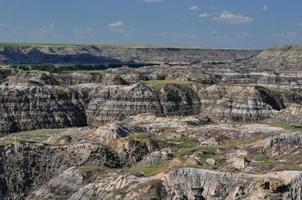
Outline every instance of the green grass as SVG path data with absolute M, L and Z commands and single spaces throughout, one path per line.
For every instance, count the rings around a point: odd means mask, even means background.
M 271 121 L 266 124 L 273 127 L 277 127 L 292 131 L 297 131 L 302 130 L 302 125 L 300 124 L 293 124 L 283 121 L 279 121 L 275 120 L 277 121 Z
M 190 89 L 191 91 L 191 85 L 190 87 L 191 82 L 190 81 L 178 80 L 150 80 L 152 81 L 147 81 L 145 82 L 147 85 L 152 87 L 158 90 L 162 89 L 163 88 L 168 84 L 177 84 L 185 88 L 186 89 Z
M 0 144 L 9 144 L 17 142 L 33 142 L 42 143 L 46 141 L 51 135 L 57 134 L 67 129 L 41 129 L 39 130 L 27 131 L 23 132 L 13 133 L 2 138 L 0 138 Z
M 84 166 L 80 166 L 79 169 L 81 173 L 90 173 L 103 174 L 108 173 L 114 171 L 114 169 L 104 167 L 100 167 L 91 165 L 86 165 Z
M 143 142 L 150 141 L 152 139 L 154 139 L 152 136 L 145 133 L 135 133 L 131 134 L 127 137 L 124 139 L 131 140 L 135 140 Z
M 85 182 L 90 183 L 95 181 L 99 176 L 113 172 L 118 169 L 109 168 L 105 167 L 101 167 L 92 165 L 84 165 L 86 166 L 81 166 L 80 165 L 79 170 L 81 174 L 84 178 Z
M 259 167 L 263 168 L 264 167 L 268 168 L 266 167 L 272 168 L 277 165 L 281 163 L 279 160 L 275 160 L 268 157 L 264 154 L 257 154 L 259 155 L 254 155 L 253 158 L 257 163 L 256 165 Z
M 195 153 L 202 153 L 204 158 L 208 158 L 213 156 L 215 155 L 215 151 L 211 148 L 206 147 L 202 147 L 196 146 L 197 147 L 193 147 L 181 148 L 177 149 L 176 153 L 175 154 L 176 157 L 181 157 L 194 154 Z

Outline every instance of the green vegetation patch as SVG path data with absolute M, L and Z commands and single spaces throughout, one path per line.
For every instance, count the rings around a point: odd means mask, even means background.
M 85 182 L 90 183 L 96 180 L 99 176 L 114 172 L 115 171 L 118 169 L 103 167 L 91 165 L 84 165 L 86 166 L 81 166 L 80 165 L 79 170 L 81 174 L 84 178 Z
M 79 169 L 81 173 L 88 173 L 103 174 L 109 173 L 114 171 L 114 169 L 105 167 L 101 167 L 92 165 L 87 165 L 83 166 L 80 166 Z
M 41 130 L 27 131 L 23 132 L 13 133 L 2 138 L 0 138 L 0 144 L 10 144 L 18 142 L 31 142 L 42 143 L 46 141 L 51 135 L 57 134 L 67 129 L 39 129 Z
M 298 131 L 302 130 L 302 124 L 295 124 L 289 123 L 285 121 L 274 120 L 267 123 L 270 126 L 274 127 L 278 127 L 291 131 Z
M 152 176 L 160 173 L 164 171 L 166 167 L 165 165 L 158 165 L 156 166 L 139 166 L 133 167 L 126 169 L 127 172 L 134 173 L 143 174 L 145 176 Z
M 168 84 L 177 84 L 183 87 L 185 88 L 183 89 L 190 89 L 191 91 L 191 85 L 190 87 L 191 82 L 190 81 L 178 80 L 150 80 L 152 81 L 147 81 L 145 82 L 147 85 L 152 87 L 158 90 L 162 89 L 163 88 Z

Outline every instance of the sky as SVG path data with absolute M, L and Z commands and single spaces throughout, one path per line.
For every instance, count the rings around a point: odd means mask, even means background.
M 131 45 L 150 45 L 219 48 L 262 49 L 288 44 L 302 44 L 302 0 L 0 0 L 0 42 L 45 43 L 96 44 Z

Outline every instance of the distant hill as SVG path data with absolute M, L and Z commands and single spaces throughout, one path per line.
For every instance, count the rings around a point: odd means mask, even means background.
M 85 45 L 45 44 L 8 44 L 2 43 L 0 46 L 0 62 L 3 64 L 97 64 L 137 62 L 146 62 L 161 63 L 165 62 L 172 63 L 174 62 L 179 63 L 213 62 L 213 61 L 224 62 L 228 62 L 239 59 L 244 59 L 255 56 L 260 53 L 260 51 L 254 50 L 243 50 L 221 49 L 206 49 L 190 48 L 170 47 L 136 46 L 121 46 L 99 45 L 95 46 Z
M 296 46 L 292 46 L 286 45 L 288 46 L 285 46 L 269 49 L 262 52 L 252 60 L 257 63 L 258 68 L 265 70 L 290 71 L 302 70 L 302 44 L 301 46 L 295 45 Z

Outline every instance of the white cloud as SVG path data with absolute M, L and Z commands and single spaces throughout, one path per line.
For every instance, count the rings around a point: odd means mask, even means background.
M 110 28 L 120 28 L 124 27 L 124 22 L 122 21 L 116 21 L 118 22 L 114 22 L 110 24 L 109 25 Z
M 114 22 L 108 25 L 109 30 L 111 31 L 120 32 L 124 32 L 125 30 L 125 25 L 123 21 L 118 21 Z
M 164 0 L 144 0 L 144 2 L 148 3 L 152 3 L 161 2 Z
M 203 13 L 198 16 L 200 18 L 204 18 L 211 17 L 213 15 L 209 13 Z
M 250 35 L 246 32 L 242 32 L 244 33 L 240 33 L 236 36 L 239 38 L 245 38 L 249 36 Z
M 76 30 L 72 31 L 75 33 L 73 34 L 79 35 L 83 35 L 90 34 L 94 33 L 94 29 L 90 27 L 87 27 L 83 29 Z
M 50 23 L 50 24 L 42 26 L 42 27 L 32 30 L 36 32 L 37 32 L 43 35 L 45 35 L 53 31 L 54 27 L 55 27 L 55 23 L 53 22 Z
M 199 7 L 195 5 L 193 5 L 188 9 L 192 11 L 199 10 Z
M 224 22 L 230 24 L 244 24 L 249 23 L 254 21 L 255 20 L 251 17 L 246 16 L 239 14 L 235 14 L 229 11 L 224 11 L 219 14 L 213 17 L 214 20 Z
M 0 22 L 0 26 L 7 26 L 7 24 L 1 23 Z
M 284 39 L 294 39 L 298 37 L 298 36 L 297 32 L 286 32 L 284 33 L 273 34 L 272 36 L 273 38 Z
M 262 8 L 263 11 L 267 11 L 268 10 L 268 6 L 267 5 L 263 5 Z
M 228 24 L 243 24 L 252 22 L 255 20 L 251 17 L 249 17 L 239 14 L 235 14 L 229 11 L 223 11 L 220 13 L 203 13 L 198 16 L 200 18 L 210 18 L 213 20 L 227 23 Z
M 85 31 L 88 32 L 93 32 L 94 30 L 92 29 L 94 28 L 89 27 L 85 28 Z
M 211 35 L 216 35 L 217 33 L 217 31 L 215 30 L 213 30 L 211 31 L 210 32 Z
M 301 22 L 297 24 L 299 25 L 297 26 L 302 27 L 302 22 Z

